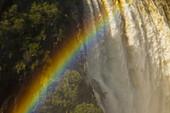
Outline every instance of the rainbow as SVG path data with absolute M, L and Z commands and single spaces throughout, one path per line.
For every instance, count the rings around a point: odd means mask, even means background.
M 18 101 L 17 102 L 17 106 L 11 108 L 11 113 L 30 113 L 32 110 L 35 104 L 35 103 L 39 102 L 40 98 L 40 95 L 45 94 L 48 87 L 52 85 L 53 81 L 53 80 L 57 80 L 62 74 L 64 72 L 68 65 L 70 65 L 75 57 L 80 54 L 82 50 L 83 50 L 85 45 L 87 45 L 89 46 L 93 44 L 93 39 L 98 38 L 100 38 L 100 33 L 107 27 L 109 27 L 109 20 L 110 19 L 106 18 L 101 22 L 95 22 L 98 23 L 95 27 L 96 28 L 92 27 L 92 23 L 91 23 L 84 27 L 90 32 L 86 33 L 82 33 L 80 36 L 80 40 L 77 40 L 76 35 L 77 37 L 77 34 L 68 39 L 68 43 L 62 46 L 54 56 L 53 54 L 52 61 L 53 62 L 45 72 L 46 73 L 36 73 L 33 81 L 19 97 Z M 105 5 L 104 7 L 107 14 L 109 10 L 108 10 L 106 5 L 103 3 Z M 116 18 L 118 15 L 119 14 L 115 12 L 114 17 Z M 103 2 L 105 1 L 103 0 L 101 1 Z M 81 44 L 80 42 L 81 40 Z

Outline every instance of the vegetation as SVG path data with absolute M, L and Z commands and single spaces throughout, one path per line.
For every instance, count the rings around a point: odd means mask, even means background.
M 74 71 L 67 70 L 64 74 L 60 80 L 56 81 L 55 85 L 51 86 L 48 90 L 48 93 L 44 96 L 46 97 L 40 97 L 44 99 L 36 105 L 41 107 L 35 107 L 33 112 L 36 113 L 76 113 L 80 113 L 80 111 L 84 113 L 103 113 L 101 109 L 96 105 L 96 101 L 92 90 L 90 86 L 87 85 L 84 81 L 83 76 L 80 75 L 77 71 L 73 70 Z
M 103 113 L 102 109 L 100 108 L 95 107 L 93 104 L 82 103 L 82 104 L 76 106 L 76 107 L 73 112 L 74 113 Z
M 61 24 L 57 24 L 62 20 L 62 21 L 68 21 L 67 17 L 62 17 L 62 19 L 61 18 L 62 14 L 61 13 L 57 7 L 57 3 L 53 4 L 50 4 L 46 2 L 38 4 L 34 2 L 30 7 L 30 9 L 27 13 L 27 11 L 23 12 L 19 12 L 16 4 L 12 6 L 9 10 L 3 13 L 0 23 L 0 70 L 1 75 L 0 78 L 1 87 L 3 87 L 0 92 L 7 92 L 9 90 L 16 89 L 13 87 L 16 83 L 16 86 L 25 81 L 27 77 L 27 75 L 31 74 L 36 68 L 37 67 L 43 64 L 50 64 L 49 55 L 57 45 L 57 43 L 61 42 L 61 41 L 63 37 L 63 31 L 65 28 L 64 23 L 65 25 L 65 22 L 61 22 Z M 0 93 L 1 95 L 0 96 L 3 97 L 2 93 Z M 3 90 L 8 90 L 6 91 Z
M 80 21 L 78 17 L 82 15 L 78 11 L 77 7 L 81 7 L 81 0 L 57 0 L 59 1 L 51 0 L 43 0 L 39 1 L 29 0 L 3 0 L 3 2 L 0 2 L 0 65 L 0 112 L 7 112 L 9 104 L 14 102 L 17 95 L 20 90 L 27 82 L 35 77 L 30 76 L 36 71 L 43 70 L 52 62 L 50 57 L 53 52 L 58 51 L 58 52 L 63 43 L 69 43 L 66 40 L 70 32 L 77 32 L 76 28 L 78 25 L 77 21 Z M 61 79 L 55 83 L 55 87 L 50 87 L 48 93 L 40 103 L 41 104 L 36 106 L 33 112 L 48 113 L 54 112 L 61 113 L 76 113 L 80 112 L 89 113 L 100 113 L 103 111 L 97 107 L 94 95 L 91 87 L 86 84 L 83 77 L 76 71 L 66 71 Z M 4 3 L 8 3 L 9 4 L 2 7 Z M 38 109 L 37 106 L 41 106 Z

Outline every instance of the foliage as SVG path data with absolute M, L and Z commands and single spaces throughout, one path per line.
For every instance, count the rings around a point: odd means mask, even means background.
M 32 59 L 39 59 L 43 60 L 40 58 L 45 55 L 51 49 L 50 45 L 52 45 L 57 41 L 61 41 L 62 35 L 61 37 L 61 32 L 64 27 L 62 25 L 58 24 L 60 15 L 60 13 L 57 7 L 57 4 L 49 4 L 45 2 L 45 3 L 41 4 L 37 4 L 34 2 L 31 7 L 29 12 L 27 13 L 20 13 L 17 11 L 17 7 L 18 6 L 14 5 L 10 8 L 8 12 L 4 12 L 3 18 L 1 19 L 0 24 L 0 36 L 1 54 L 0 59 L 2 64 L 2 69 L 11 67 L 11 71 L 15 66 L 16 70 L 17 70 L 18 65 L 22 62 L 23 65 L 32 65 L 35 61 Z M 9 65 L 10 60 L 14 63 L 13 65 Z M 20 71 L 16 71 L 19 73 Z M 40 51 L 42 52 L 37 52 Z
M 81 113 L 78 111 L 81 111 L 85 113 L 102 113 L 102 111 L 101 109 L 97 107 L 95 98 L 94 97 L 92 90 L 84 90 L 90 87 L 85 84 L 85 89 L 82 90 L 82 85 L 80 84 L 84 83 L 83 76 L 80 75 L 77 71 L 73 70 L 74 71 L 67 70 L 61 78 L 55 83 L 58 85 L 54 86 L 50 87 L 50 88 L 45 96 L 46 97 L 42 97 L 41 96 L 42 100 L 38 106 L 41 106 L 36 108 L 34 112 L 39 113 L 45 113 L 50 112 L 50 113 L 54 112 L 61 113 L 66 113 L 70 112 Z M 90 93 L 86 95 L 86 99 L 82 100 L 80 99 L 86 91 L 91 92 L 91 95 Z M 83 94 L 78 92 L 82 92 L 83 90 Z M 90 103 L 91 104 L 86 104 L 86 103 Z M 91 98 L 88 97 L 91 96 Z
M 63 17 L 64 14 L 58 9 L 58 2 L 48 3 L 50 2 L 33 2 L 27 10 L 19 11 L 20 7 L 16 4 L 12 5 L 9 9 L 2 14 L 0 20 L 0 88 L 0 93 L 0 97 L 2 97 L 8 95 L 14 91 L 20 84 L 26 81 L 30 74 L 39 68 L 43 63 L 43 66 L 50 64 L 49 60 L 54 48 L 58 47 L 58 44 L 63 41 L 64 37 L 63 31 L 65 31 L 66 21 L 68 21 L 68 17 Z M 0 99 L 0 105 L 3 100 Z
M 71 113 L 103 113 L 102 109 L 94 106 L 93 104 L 88 104 L 84 102 L 81 104 L 77 105 L 73 112 Z
M 81 7 L 79 0 L 61 0 L 57 1 L 51 0 L 43 0 L 39 1 L 31 0 L 13 0 L 7 2 L 11 3 L 2 11 L 0 7 L 0 74 L 0 107 L 4 101 L 5 108 L 2 109 L 8 109 L 8 104 L 14 101 L 13 97 L 25 83 L 32 77 L 31 74 L 37 70 L 42 70 L 52 63 L 50 56 L 54 51 L 56 51 L 65 40 L 71 30 L 73 30 L 73 27 L 78 26 L 76 23 L 77 21 L 77 15 L 82 13 L 77 14 L 78 9 L 75 7 Z M 91 87 L 86 85 L 83 77 L 76 71 L 71 71 L 67 70 L 64 74 L 60 79 L 60 80 L 55 82 L 55 85 L 50 87 L 48 92 L 43 99 L 35 108 L 33 112 L 39 113 L 50 113 L 55 112 L 60 113 L 77 112 L 82 111 L 87 108 L 87 112 L 91 113 L 93 111 L 100 113 L 101 110 L 97 106 L 95 98 Z M 1 109 L 0 112 L 8 112 Z

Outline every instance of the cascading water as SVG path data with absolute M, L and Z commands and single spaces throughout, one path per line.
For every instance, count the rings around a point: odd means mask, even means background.
M 91 86 L 93 87 L 97 100 L 99 104 L 103 109 L 105 113 L 170 113 L 170 42 L 170 11 L 169 7 L 170 3 L 168 0 L 84 0 L 84 24 L 90 24 L 92 28 L 96 30 L 97 36 L 93 39 L 93 43 L 87 47 L 87 71 Z M 98 34 L 98 28 L 97 26 L 101 23 L 105 23 L 104 27 L 103 27 Z M 85 32 L 91 32 L 86 30 Z

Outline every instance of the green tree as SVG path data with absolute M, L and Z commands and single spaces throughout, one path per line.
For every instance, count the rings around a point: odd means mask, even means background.
M 0 97 L 6 97 L 17 91 L 13 91 L 20 88 L 17 88 L 28 79 L 32 72 L 39 69 L 44 67 L 50 64 L 50 54 L 52 54 L 54 47 L 55 49 L 64 37 L 63 32 L 65 29 L 65 24 L 63 20 L 67 20 L 69 18 L 64 18 L 61 22 L 62 13 L 58 8 L 58 3 L 56 2 L 51 3 L 47 2 L 33 2 L 27 10 L 20 11 L 17 4 L 12 5 L 9 10 L 4 12 L 1 16 L 0 21 Z M 2 101 L 3 103 L 4 98 L 0 98 L 0 106 Z
M 79 24 L 77 24 L 77 16 L 82 13 L 76 11 L 80 11 L 75 7 L 81 7 L 80 0 L 72 0 L 74 1 L 66 0 L 62 1 L 62 0 L 57 1 L 51 0 L 42 0 L 38 1 L 32 0 L 15 0 L 9 1 L 10 3 L 2 12 L 0 15 L 0 107 L 3 102 L 5 106 L 10 103 L 14 102 L 16 96 L 20 89 L 22 89 L 27 82 L 33 78 L 34 80 L 34 76 L 30 76 L 33 72 L 38 71 L 44 71 L 52 62 L 50 58 L 54 52 L 58 51 L 58 49 L 65 43 L 69 43 L 66 39 L 67 37 L 70 38 L 70 31 L 73 35 L 77 33 Z M 74 109 L 75 105 L 79 104 L 85 100 L 88 100 L 88 104 L 93 96 L 90 87 L 86 87 L 85 83 L 80 82 L 78 87 L 74 89 L 68 84 L 62 87 L 70 92 L 65 92 L 58 89 L 58 93 L 59 92 L 66 96 L 61 98 L 64 98 L 59 100 L 60 104 L 57 103 L 57 109 Z M 48 105 L 55 104 L 55 102 L 50 101 L 46 103 L 48 109 L 50 109 Z M 80 91 L 81 88 L 86 88 L 87 92 Z M 55 93 L 49 93 L 50 96 Z M 82 80 L 82 76 L 78 79 Z M 8 111 L 2 110 L 6 113 Z M 69 93 L 72 96 L 68 96 Z M 5 109 L 9 109 L 6 106 Z M 5 103 L 5 99 L 7 100 Z
M 84 102 L 81 104 L 77 105 L 75 109 L 74 109 L 72 113 L 103 113 L 102 109 L 98 107 L 96 107 L 92 104 L 88 104 Z
M 102 110 L 98 107 L 97 106 L 95 98 L 93 93 L 91 87 L 90 87 L 84 83 L 83 75 L 82 77 L 77 71 L 73 70 L 72 71 L 68 70 L 67 70 L 61 78 L 56 81 L 57 86 L 50 87 L 50 88 L 45 96 L 46 97 L 42 97 L 41 96 L 42 100 L 38 106 L 40 106 L 39 108 L 35 106 L 35 108 L 33 112 L 40 113 L 54 113 L 52 112 L 61 113 L 70 113 L 74 111 L 74 112 L 79 113 L 80 110 L 84 112 L 85 113 L 102 113 Z M 86 99 L 82 99 L 82 97 L 86 97 Z M 84 84 L 83 88 L 82 89 L 82 84 Z M 85 108 L 89 108 L 87 109 L 85 111 Z M 90 89 L 91 90 L 86 90 L 86 89 Z M 88 94 L 86 93 L 84 92 L 88 92 Z M 86 94 L 88 95 L 83 95 Z M 89 93 L 90 92 L 92 93 Z M 86 112 L 87 111 L 89 112 Z M 93 112 L 94 111 L 96 112 Z

